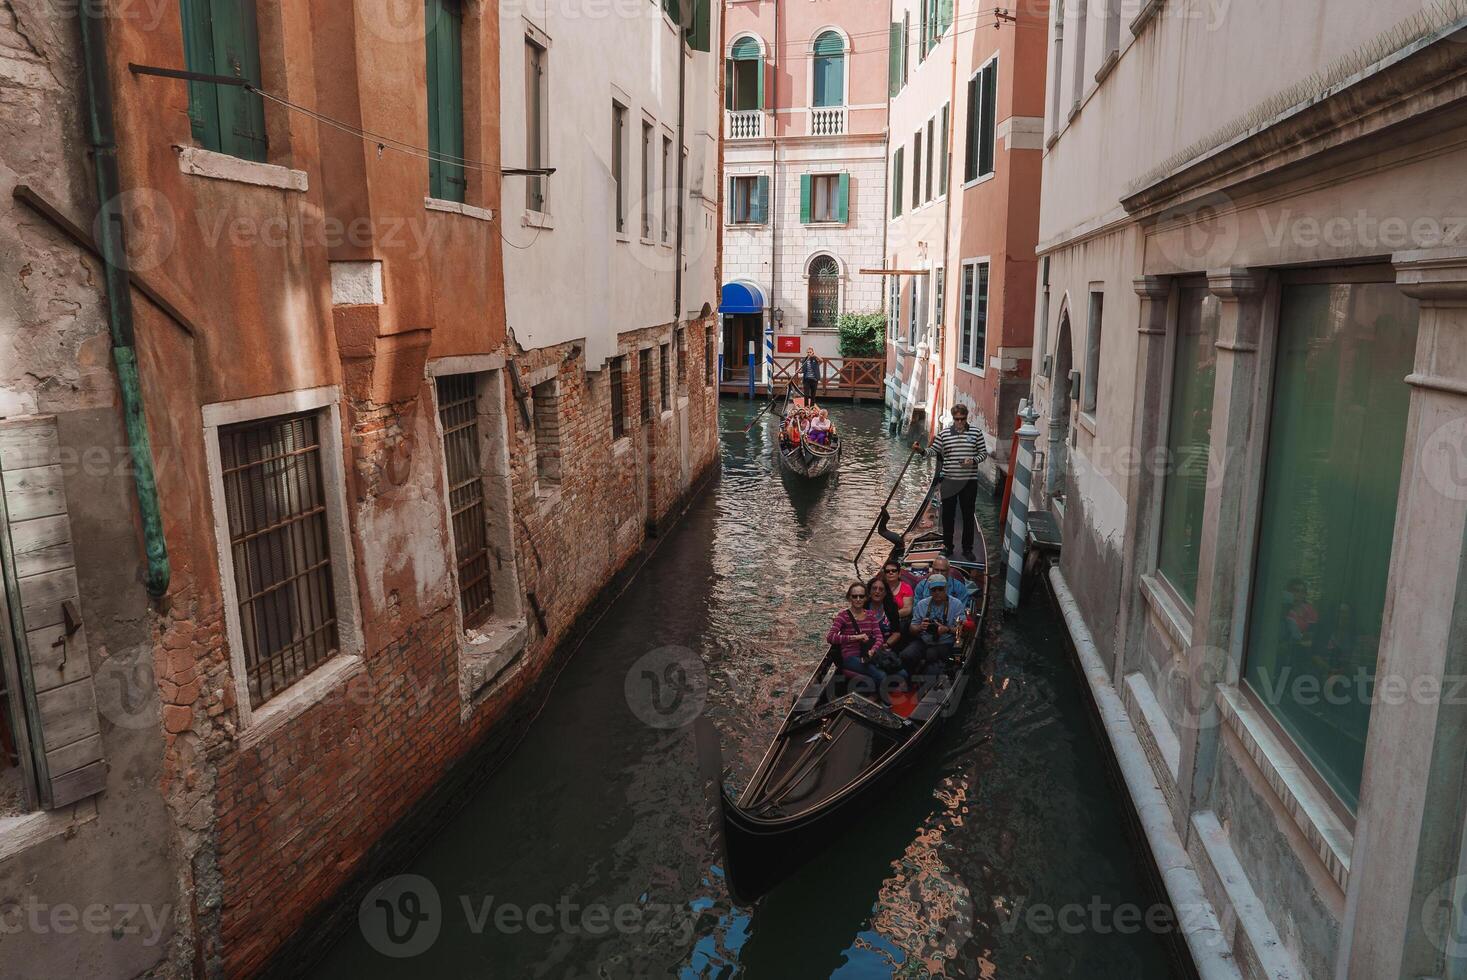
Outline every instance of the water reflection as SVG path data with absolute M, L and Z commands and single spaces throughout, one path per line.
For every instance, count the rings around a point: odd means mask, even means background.
M 771 454 L 775 423 L 767 418 L 745 435 L 748 403 L 724 403 L 724 477 L 690 513 L 576 655 L 517 752 L 413 864 L 442 899 L 443 927 L 430 948 L 408 961 L 389 958 L 356 930 L 332 949 L 317 975 L 351 977 L 427 973 L 450 976 L 753 977 L 894 976 L 1151 978 L 1170 976 L 1163 943 L 1155 936 L 1088 928 L 1077 934 L 1042 931 L 1016 912 L 1040 905 L 1146 903 L 1115 803 L 1055 622 L 1037 602 L 1002 626 L 960 711 L 923 758 L 838 839 L 751 910 L 731 905 L 711 836 L 710 810 L 701 793 L 690 729 L 649 725 L 627 678 L 657 657 L 654 677 L 681 651 L 706 670 L 708 714 L 719 731 L 734 786 L 743 787 L 809 667 L 823 654 L 822 635 L 853 573 L 850 560 L 908 452 L 873 408 L 837 408 L 832 412 L 846 442 L 840 475 L 822 482 L 784 481 Z M 892 507 L 906 514 L 924 492 L 931 469 L 919 459 Z M 502 926 L 494 912 L 551 909 L 549 929 Z M 980 517 L 992 528 L 994 508 L 980 500 Z

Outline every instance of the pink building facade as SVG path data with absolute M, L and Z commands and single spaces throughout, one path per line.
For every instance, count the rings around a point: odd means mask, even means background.
M 806 0 L 793 4 L 764 0 L 725 0 L 724 288 L 722 344 L 724 380 L 746 378 L 751 343 L 762 375 L 770 346 L 789 351 L 813 348 L 822 356 L 838 355 L 837 320 L 841 313 L 880 311 L 884 299 L 880 279 L 859 272 L 881 264 L 885 213 L 886 67 L 888 59 L 888 4 L 874 0 Z
M 1011 17 L 967 0 L 899 0 L 893 5 L 889 62 L 890 130 L 884 290 L 888 321 L 887 404 L 930 427 L 945 419 L 953 404 L 964 403 L 995 449 L 995 463 L 1004 468 L 1019 400 L 1028 392 L 1038 265 L 1035 255 L 1043 145 L 1047 2 L 1021 4 Z

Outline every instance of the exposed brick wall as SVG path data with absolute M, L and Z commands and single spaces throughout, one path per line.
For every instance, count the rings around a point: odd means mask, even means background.
M 612 445 L 608 370 L 588 372 L 577 344 L 511 354 L 522 377 L 554 379 L 560 482 L 551 487 L 540 476 L 536 449 L 543 449 L 550 404 L 539 405 L 541 447 L 523 420 L 506 375 L 504 392 L 515 521 L 515 556 L 521 589 L 539 596 L 550 632 L 543 636 L 529 607 L 530 647 L 467 708 L 461 699 L 455 590 L 445 587 L 363 608 L 368 645 L 361 668 L 344 684 L 275 731 L 241 748 L 219 602 L 180 603 L 158 636 L 168 744 L 166 787 L 178 813 L 194 819 L 190 858 L 202 973 L 247 977 L 267 966 L 276 951 L 350 883 L 382 836 L 426 799 L 454 764 L 525 717 L 564 639 L 598 593 L 643 547 L 649 525 L 662 525 L 687 490 L 717 459 L 717 390 L 704 383 L 704 341 L 713 319 L 688 324 L 686 386 L 669 366 L 674 410 L 641 423 L 636 406 L 638 350 L 651 345 L 654 404 L 658 399 L 660 345 L 676 350 L 673 324 L 622 334 L 619 348 L 627 355 L 627 436 Z M 413 415 L 427 411 L 432 398 L 426 382 L 416 400 L 384 406 L 361 400 L 344 405 L 348 430 L 349 510 L 393 507 L 403 493 L 442 496 L 424 474 L 440 471 L 415 461 L 441 458 Z M 679 413 L 687 414 L 687 455 L 679 448 Z

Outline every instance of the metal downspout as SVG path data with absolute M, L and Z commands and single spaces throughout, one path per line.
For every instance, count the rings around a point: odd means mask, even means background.
M 111 94 L 106 65 L 105 11 L 100 3 L 83 5 L 79 19 L 85 74 L 88 139 L 93 155 L 98 202 L 97 241 L 103 266 L 112 349 L 122 403 L 146 552 L 145 586 L 149 595 L 156 599 L 166 594 L 170 579 L 170 567 L 164 535 L 151 448 L 140 387 L 129 276 L 126 266 L 125 231 L 118 200 L 120 189 Z

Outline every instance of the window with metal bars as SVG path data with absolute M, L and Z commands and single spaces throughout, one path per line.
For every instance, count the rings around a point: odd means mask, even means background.
M 613 440 L 624 438 L 625 433 L 624 378 L 623 357 L 616 357 L 611 360 L 609 373 L 610 389 L 610 406 Z
M 659 350 L 659 367 L 660 399 L 661 409 L 667 412 L 670 408 L 670 391 L 669 376 L 670 344 L 661 344 Z
M 641 421 L 648 422 L 652 417 L 651 371 L 651 363 L 652 351 L 650 347 L 639 351 L 639 375 L 640 415 Z
M 482 624 L 493 611 L 493 599 L 484 484 L 478 398 L 479 376 L 471 374 L 440 376 L 437 380 L 438 409 L 448 483 L 450 513 L 460 605 L 464 627 L 468 629 Z
M 223 483 L 241 639 L 251 705 L 257 708 L 310 673 L 339 651 L 338 625 L 321 458 L 320 414 L 310 413 L 260 420 L 222 428 L 219 434 Z
M 678 328 L 675 333 L 676 343 L 676 377 L 680 390 L 686 389 L 687 379 L 686 362 L 687 358 L 686 335 L 685 328 Z
M 532 397 L 537 475 L 542 487 L 557 486 L 561 480 L 561 445 L 559 415 L 559 393 L 557 380 L 551 379 L 534 386 L 531 391 Z
M 705 385 L 711 387 L 714 380 L 714 349 L 713 330 L 711 326 L 705 335 L 704 353 L 705 365 Z

